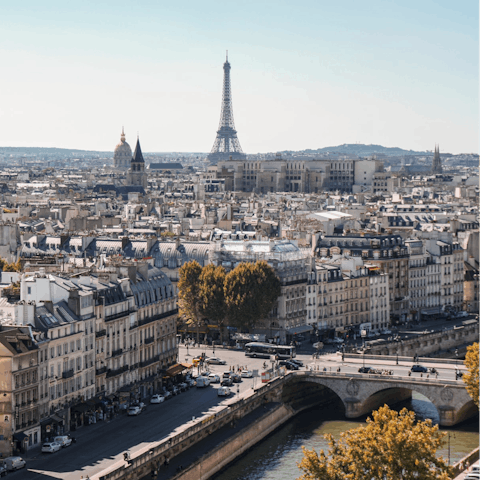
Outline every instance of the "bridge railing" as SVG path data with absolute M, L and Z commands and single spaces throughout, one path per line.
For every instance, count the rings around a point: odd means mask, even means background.
M 336 377 L 371 379 L 385 381 L 400 380 L 409 383 L 428 383 L 444 385 L 445 384 L 452 385 L 456 385 L 464 389 L 464 383 L 460 380 L 450 380 L 432 377 L 425 377 L 415 376 L 388 374 L 377 374 L 341 372 L 317 370 L 308 370 L 306 371 L 301 371 L 291 372 L 285 376 L 292 374 L 298 376 L 311 376 Z
M 356 353 L 345 353 L 343 357 L 353 359 L 353 358 L 369 360 L 378 360 L 383 361 L 387 360 L 396 361 L 397 357 L 396 355 L 379 355 Z M 464 364 L 463 360 L 448 359 L 425 357 L 418 357 L 418 363 L 427 363 L 442 364 L 463 366 Z M 398 361 L 405 363 L 416 363 L 412 356 L 398 356 Z

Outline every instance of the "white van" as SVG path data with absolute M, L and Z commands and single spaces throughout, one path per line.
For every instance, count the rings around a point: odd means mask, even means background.
M 12 471 L 20 469 L 25 467 L 26 463 L 23 459 L 22 457 L 14 456 L 13 457 L 9 457 L 5 459 L 5 463 L 8 471 Z
M 210 385 L 210 381 L 208 377 L 205 377 L 201 376 L 196 378 L 196 384 L 197 388 L 207 387 Z
M 58 443 L 59 444 L 63 447 L 67 447 L 71 445 L 73 439 L 68 436 L 58 436 L 54 438 L 54 442 Z

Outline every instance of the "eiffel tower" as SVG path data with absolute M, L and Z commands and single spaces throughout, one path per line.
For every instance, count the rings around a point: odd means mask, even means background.
M 215 141 L 211 151 L 207 158 L 213 165 L 221 161 L 228 161 L 230 157 L 234 160 L 245 160 L 247 155 L 243 153 L 240 145 L 235 128 L 233 114 L 231 95 L 230 74 L 231 65 L 228 61 L 228 50 L 227 52 L 226 61 L 223 66 L 224 73 L 223 90 L 221 113 L 219 127 Z

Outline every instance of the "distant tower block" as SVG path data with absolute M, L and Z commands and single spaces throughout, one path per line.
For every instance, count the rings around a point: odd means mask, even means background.
M 436 145 L 432 164 L 432 173 L 435 174 L 439 174 L 443 173 L 443 171 L 439 150 L 439 145 Z
M 231 158 L 234 160 L 245 160 L 246 156 L 243 152 L 240 145 L 234 123 L 231 95 L 230 72 L 231 67 L 228 61 L 228 51 L 226 61 L 223 66 L 224 72 L 223 92 L 220 122 L 215 141 L 208 158 L 213 165 L 221 161 L 227 161 Z

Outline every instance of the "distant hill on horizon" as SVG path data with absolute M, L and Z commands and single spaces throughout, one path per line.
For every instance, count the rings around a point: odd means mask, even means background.
M 308 149 L 295 151 L 291 150 L 280 151 L 279 153 L 292 154 L 319 155 L 329 153 L 352 155 L 356 155 L 362 157 L 378 154 L 388 156 L 419 155 L 432 154 L 432 152 L 422 151 L 406 150 L 399 147 L 385 147 L 381 145 L 349 144 L 341 144 L 343 145 L 325 147 L 316 149 Z M 109 151 L 102 151 L 49 147 L 6 147 L 0 146 L 0 154 L 24 154 L 31 155 L 54 154 L 60 155 L 64 154 L 71 155 L 109 155 L 113 156 L 113 150 Z M 186 155 L 207 156 L 207 152 L 177 152 L 144 152 L 144 154 L 149 155 L 178 156 Z M 268 152 L 259 152 L 256 154 L 268 154 Z M 445 151 L 440 154 L 447 154 Z
M 314 149 L 307 149 L 299 151 L 285 151 L 280 153 L 301 154 L 303 153 L 307 155 L 332 153 L 349 155 L 366 156 L 377 154 L 389 156 L 408 155 L 420 155 L 429 153 L 430 152 L 422 151 L 407 150 L 397 147 L 385 147 L 381 145 L 350 144 L 345 144 L 341 145 Z

